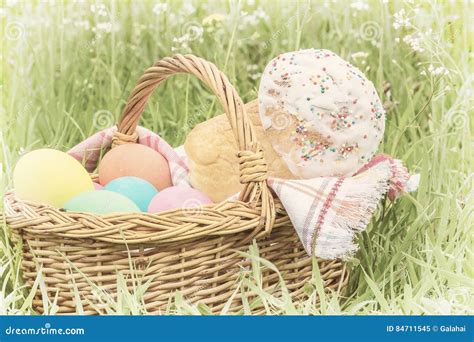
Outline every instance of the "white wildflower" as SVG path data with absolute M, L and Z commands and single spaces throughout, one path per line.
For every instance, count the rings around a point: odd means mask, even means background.
M 182 8 L 182 9 L 187 15 L 195 13 L 196 9 L 193 5 L 193 4 L 189 2 L 185 2 Z
M 419 33 L 415 33 L 407 35 L 403 38 L 403 42 L 410 46 L 412 50 L 416 52 L 420 52 L 420 53 L 425 51 L 423 47 L 422 46 L 423 38 L 424 38 L 422 34 L 418 32 Z
M 177 15 L 174 13 L 169 13 L 167 14 L 169 22 L 174 23 L 175 25 L 179 24 L 183 24 L 186 20 L 186 17 L 182 15 Z
M 153 8 L 153 12 L 158 15 L 159 15 L 168 11 L 168 4 L 166 3 L 157 3 Z
M 96 15 L 102 16 L 104 17 L 108 15 L 108 11 L 106 6 L 103 4 L 92 4 L 90 7 L 91 12 L 96 13 L 98 14 Z
M 173 42 L 176 43 L 182 44 L 188 41 L 188 39 L 186 35 L 183 35 L 183 36 L 175 38 L 173 38 Z
M 432 64 L 430 64 L 428 68 L 428 72 L 434 76 L 448 75 L 450 71 L 443 66 L 436 67 Z
M 369 6 L 367 2 L 358 0 L 360 1 L 358 1 L 352 2 L 350 6 L 353 9 L 359 11 L 364 11 L 369 9 Z
M 257 71 L 261 68 L 256 64 L 248 64 L 246 68 L 249 73 L 249 77 L 253 80 L 256 80 L 260 78 L 262 74 L 259 72 Z
M 255 74 L 251 74 L 250 77 L 253 81 L 254 79 L 254 81 L 259 79 L 262 75 L 262 73 L 253 73 Z
M 394 20 L 393 27 L 397 30 L 400 28 L 407 27 L 407 28 L 411 27 L 410 19 L 406 14 L 405 10 L 403 9 L 401 9 L 401 10 L 394 14 Z
M 355 53 L 354 53 L 350 56 L 353 61 L 354 59 L 354 62 L 362 65 L 366 65 L 367 63 L 367 58 L 369 55 L 369 53 L 360 51 Z
M 175 52 L 181 52 L 190 51 L 190 49 L 189 42 L 193 40 L 190 34 L 188 33 L 187 33 L 183 35 L 182 36 L 173 38 L 173 42 L 172 51 Z
M 267 13 L 260 7 L 250 14 L 246 13 L 248 12 L 242 11 L 242 15 L 243 21 L 241 27 L 244 28 L 247 26 L 256 26 L 261 21 L 268 21 L 269 17 Z
M 351 58 L 355 60 L 358 59 L 366 59 L 369 55 L 369 53 L 361 51 L 357 52 L 351 54 Z
M 116 27 L 110 22 L 98 22 L 95 27 L 92 28 L 92 31 L 100 35 L 101 32 L 105 33 L 109 33 L 113 31 L 112 30 L 116 31 Z
M 86 30 L 89 30 L 90 28 L 90 22 L 87 20 L 78 20 L 80 21 L 75 21 L 74 24 L 75 27 L 82 28 Z
M 269 17 L 267 13 L 260 7 L 258 7 L 253 14 L 254 15 L 258 18 L 264 21 L 268 21 L 269 19 Z

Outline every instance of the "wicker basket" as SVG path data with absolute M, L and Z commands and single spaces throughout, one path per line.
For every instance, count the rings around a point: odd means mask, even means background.
M 212 90 L 219 100 L 231 125 L 239 150 L 240 180 L 244 187 L 239 199 L 206 206 L 190 215 L 189 211 L 176 210 L 155 214 L 144 213 L 99 215 L 67 212 L 52 207 L 19 200 L 12 191 L 5 196 L 5 218 L 13 233 L 13 241 L 23 245 L 22 273 L 26 283 L 32 287 L 40 269 L 47 287 L 48 297 L 58 305 L 60 313 L 76 313 L 78 292 L 84 312 L 90 314 L 103 313 L 97 304 L 97 285 L 112 297 L 116 296 L 117 273 L 122 273 L 131 292 L 137 279 L 149 283 L 143 299 L 147 312 L 163 312 L 170 304 L 178 290 L 189 302 L 206 304 L 212 312 L 218 313 L 229 300 L 231 304 L 229 312 L 239 312 L 242 308 L 242 297 L 257 298 L 250 288 L 237 287 L 241 275 L 251 268 L 253 260 L 240 252 L 247 251 L 251 242 L 255 238 L 260 256 L 278 267 L 292 297 L 296 299 L 306 296 L 305 285 L 311 277 L 313 265 L 303 248 L 279 200 L 273 196 L 266 184 L 266 166 L 262 149 L 255 139 L 255 133 L 245 111 L 245 106 L 226 76 L 211 63 L 191 55 L 176 55 L 158 61 L 141 77 L 132 92 L 118 124 L 118 131 L 113 140 L 113 146 L 136 141 L 135 129 L 150 94 L 163 81 L 173 74 L 186 73 L 194 75 Z M 347 283 L 347 273 L 341 261 L 317 261 L 326 289 L 340 291 Z M 260 285 L 266 291 L 276 293 L 280 288 L 280 276 L 270 269 L 263 267 Z M 33 302 L 38 312 L 43 312 L 43 299 L 39 289 Z M 259 302 L 256 298 L 253 304 L 258 310 Z

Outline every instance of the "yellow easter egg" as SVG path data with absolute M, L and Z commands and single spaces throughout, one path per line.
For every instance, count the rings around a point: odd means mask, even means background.
M 52 149 L 40 149 L 28 153 L 21 157 L 16 166 L 13 173 L 13 181 L 15 193 L 20 199 L 33 201 L 38 203 L 51 205 L 59 208 L 63 206 L 65 202 L 77 194 L 94 189 L 93 183 L 84 167 L 75 159 L 66 153 Z

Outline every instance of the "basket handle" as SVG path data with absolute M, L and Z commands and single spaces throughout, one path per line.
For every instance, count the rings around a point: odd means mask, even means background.
M 172 75 L 186 73 L 194 75 L 210 88 L 220 101 L 228 119 L 238 146 L 238 157 L 240 168 L 240 182 L 245 185 L 239 199 L 249 203 L 255 207 L 261 207 L 261 224 L 258 228 L 265 227 L 265 232 L 270 233 L 275 219 L 275 209 L 272 195 L 266 184 L 267 174 L 267 167 L 261 145 L 257 142 L 255 133 L 252 124 L 247 116 L 245 107 L 239 95 L 228 79 L 214 64 L 193 55 L 182 55 L 178 54 L 171 57 L 167 57 L 157 61 L 152 67 L 148 68 L 139 80 L 129 97 L 118 124 L 118 129 L 113 139 L 113 146 L 123 143 L 133 142 L 137 140 L 136 128 L 149 96 L 158 85 Z

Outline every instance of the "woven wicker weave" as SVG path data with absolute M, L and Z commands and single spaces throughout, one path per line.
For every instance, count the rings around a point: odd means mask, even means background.
M 255 238 L 260 256 L 277 265 L 293 298 L 305 297 L 304 286 L 312 275 L 312 259 L 307 256 L 279 200 L 273 196 L 266 184 L 266 166 L 262 149 L 257 141 L 241 99 L 226 77 L 211 63 L 191 55 L 178 55 L 157 61 L 139 80 L 129 98 L 118 125 L 118 131 L 113 140 L 113 146 L 136 141 L 135 129 L 150 94 L 163 81 L 173 74 L 188 73 L 197 77 L 212 90 L 225 110 L 239 148 L 240 180 L 244 187 L 239 200 L 210 205 L 194 210 L 176 210 L 155 214 L 144 213 L 100 215 L 66 212 L 52 207 L 19 200 L 12 191 L 5 196 L 5 218 L 13 233 L 13 241 L 23 245 L 22 272 L 27 285 L 32 286 L 40 269 L 47 287 L 48 296 L 58 304 L 60 313 L 76 313 L 76 292 L 80 293 L 84 312 L 92 314 L 100 313 L 96 306 L 97 300 L 93 282 L 115 297 L 117 273 L 122 272 L 132 292 L 134 277 L 150 283 L 144 296 L 144 305 L 149 312 L 159 312 L 165 309 L 176 292 L 180 291 L 188 301 L 207 304 L 213 312 L 219 312 L 235 291 L 230 312 L 238 312 L 242 307 L 242 293 L 253 298 L 250 289 L 235 290 L 243 270 L 250 268 L 253 262 L 238 251 L 248 251 L 249 244 Z M 347 273 L 341 261 L 318 261 L 326 289 L 341 290 L 347 282 Z M 269 292 L 278 292 L 280 280 L 278 274 L 264 267 L 260 287 Z M 38 311 L 43 312 L 43 299 L 39 290 L 33 302 Z

